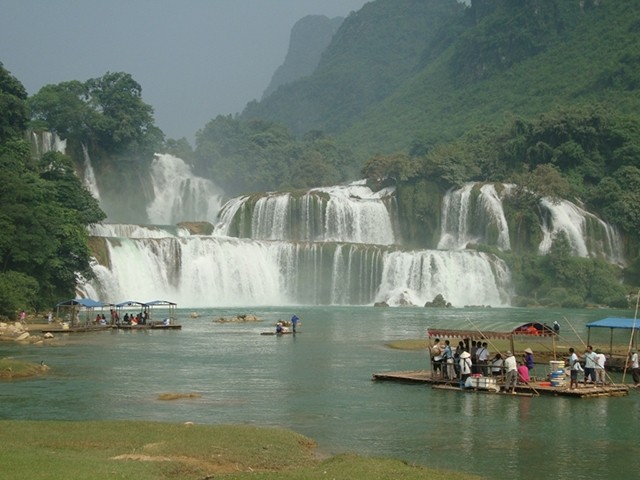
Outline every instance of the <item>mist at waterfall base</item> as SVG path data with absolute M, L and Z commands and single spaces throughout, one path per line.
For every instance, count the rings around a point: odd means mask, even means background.
M 356 306 L 309 307 L 251 309 L 262 321 L 249 323 L 217 323 L 212 320 L 248 312 L 247 308 L 225 309 L 197 309 L 198 318 L 190 318 L 191 309 L 178 309 L 176 320 L 184 326 L 181 331 L 110 331 L 101 333 L 56 335 L 55 343 L 41 346 L 0 342 L 0 354 L 35 363 L 43 361 L 52 368 L 46 376 L 21 381 L 3 382 L 0 394 L 0 419 L 41 420 L 139 420 L 205 424 L 242 424 L 288 428 L 316 441 L 321 455 L 350 452 L 379 457 L 395 457 L 411 463 L 469 472 L 489 478 L 531 479 L 548 478 L 567 480 L 591 478 L 635 478 L 640 467 L 636 427 L 640 421 L 640 395 L 633 390 L 628 397 L 585 399 L 488 395 L 437 390 L 421 385 L 371 381 L 372 373 L 430 368 L 426 351 L 397 350 L 386 346 L 391 341 L 424 338 L 427 328 L 470 328 L 469 319 L 488 328 L 496 324 L 559 320 L 562 326 L 558 349 L 560 356 L 571 346 L 581 345 L 564 318 L 586 339 L 585 323 L 608 316 L 622 316 L 625 312 L 611 310 L 483 309 L 380 308 Z M 298 335 L 262 336 L 279 319 L 288 319 L 294 311 L 301 319 Z M 201 397 L 167 402 L 158 399 L 161 393 L 198 393 Z M 609 331 L 592 334 L 594 346 L 608 348 Z M 536 374 L 544 374 L 546 365 L 536 364 Z M 532 347 L 536 355 L 543 347 L 534 343 Z
M 102 224 L 91 227 L 91 235 L 103 238 L 108 264 L 93 263 L 95 278 L 82 286 L 82 295 L 114 303 L 130 299 L 141 301 L 165 299 L 186 307 L 308 305 L 371 305 L 379 301 L 392 305 L 423 305 L 441 295 L 454 306 L 479 305 L 501 307 L 508 306 L 513 293 L 509 268 L 497 256 L 465 248 L 470 243 L 493 244 L 504 251 L 509 249 L 509 233 L 500 198 L 494 184 L 483 185 L 476 196 L 470 195 L 475 183 L 447 193 L 443 201 L 442 230 L 437 250 L 406 250 L 397 225 L 397 211 L 393 188 L 373 192 L 361 182 L 340 186 L 311 189 L 303 193 L 271 192 L 226 199 L 223 190 L 212 181 L 195 176 L 182 159 L 166 154 L 158 154 L 153 162 L 150 175 L 154 196 L 147 207 L 147 214 L 153 225 Z M 604 255 L 609 261 L 622 262 L 616 231 L 604 222 L 567 201 L 559 203 L 543 202 L 545 223 L 540 226 L 545 237 L 539 248 L 542 254 L 549 250 L 552 236 L 559 230 L 565 231 L 576 255 Z M 176 224 L 184 221 L 206 221 L 216 226 L 212 235 L 193 234 Z M 87 187 L 100 199 L 98 183 L 94 182 Z M 491 239 L 491 231 L 498 231 L 497 238 Z M 85 170 L 91 170 L 89 158 Z

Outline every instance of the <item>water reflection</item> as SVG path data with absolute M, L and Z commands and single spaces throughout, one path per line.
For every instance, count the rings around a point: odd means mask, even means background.
M 121 332 L 63 338 L 63 345 L 39 348 L 0 343 L 0 354 L 37 362 L 43 360 L 52 367 L 51 374 L 40 379 L 2 384 L 0 392 L 0 418 L 51 419 L 135 419 L 276 425 L 290 428 L 316 440 L 322 451 L 329 453 L 352 451 L 370 455 L 392 456 L 437 467 L 459 469 L 494 478 L 608 478 L 613 470 L 621 478 L 632 478 L 640 467 L 640 448 L 636 433 L 640 418 L 640 396 L 635 391 L 627 398 L 583 400 L 560 398 L 484 395 L 434 390 L 424 386 L 371 382 L 371 374 L 378 371 L 426 368 L 425 351 L 400 351 L 384 346 L 390 340 L 423 338 L 428 324 L 467 323 L 466 316 L 525 321 L 535 318 L 552 324 L 555 312 L 522 309 L 450 310 L 348 308 L 295 308 L 303 323 L 297 336 L 260 336 L 279 319 L 290 318 L 292 312 L 282 309 L 265 309 L 254 312 L 264 321 L 254 324 L 216 324 L 213 319 L 245 312 L 234 310 L 203 310 L 199 319 L 190 319 L 185 311 L 182 332 Z M 567 312 L 576 328 L 609 313 L 579 311 Z M 172 402 L 159 401 L 158 395 L 168 392 L 197 392 L 201 398 Z

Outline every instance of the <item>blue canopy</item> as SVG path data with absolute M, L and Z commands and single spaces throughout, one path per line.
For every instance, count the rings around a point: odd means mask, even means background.
M 147 304 L 137 301 L 125 301 L 114 305 L 118 308 L 120 308 L 128 306 L 146 306 Z
M 147 301 L 146 305 L 153 306 L 158 305 L 162 305 L 177 306 L 177 304 L 176 303 L 164 300 L 156 300 L 148 302 Z
M 586 328 L 602 328 L 621 329 L 625 329 L 640 328 L 640 320 L 636 319 L 628 318 L 623 318 L 609 317 L 603 319 L 586 324 Z
M 70 306 L 79 305 L 88 308 L 93 308 L 102 307 L 106 305 L 101 302 L 88 298 L 80 298 L 76 299 L 73 299 L 62 302 L 56 305 L 57 307 L 66 306 Z

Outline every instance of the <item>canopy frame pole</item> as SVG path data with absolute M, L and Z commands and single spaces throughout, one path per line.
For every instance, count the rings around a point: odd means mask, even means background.
M 624 367 L 622 379 L 622 382 L 624 385 L 627 368 L 629 363 L 630 355 L 635 335 L 636 331 L 636 323 L 639 305 L 640 303 L 640 290 L 637 296 L 636 304 L 631 332 L 628 349 L 624 361 Z

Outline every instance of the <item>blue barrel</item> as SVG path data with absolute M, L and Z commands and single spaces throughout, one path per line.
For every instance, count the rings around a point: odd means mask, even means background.
M 559 370 L 552 372 L 550 376 L 551 384 L 552 387 L 556 387 L 564 385 L 565 378 L 565 374 L 564 370 Z

